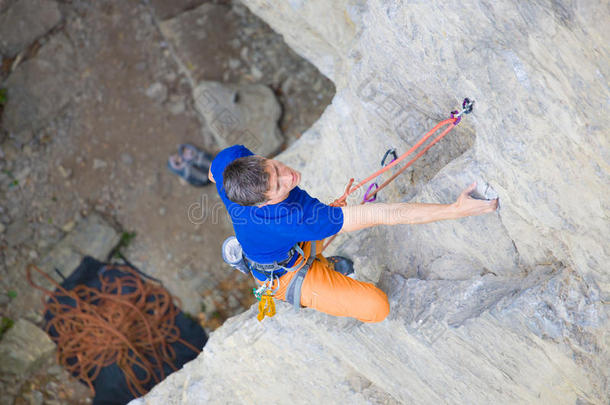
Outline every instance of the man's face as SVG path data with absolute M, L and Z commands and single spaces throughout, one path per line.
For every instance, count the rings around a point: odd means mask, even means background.
M 297 171 L 276 160 L 268 159 L 266 161 L 266 169 L 269 174 L 269 187 L 267 193 L 268 201 L 264 205 L 269 205 L 278 203 L 282 201 L 287 197 L 291 190 L 299 184 L 301 179 L 301 174 Z

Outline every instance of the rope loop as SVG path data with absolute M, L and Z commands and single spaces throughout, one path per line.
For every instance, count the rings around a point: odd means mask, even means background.
M 352 188 L 351 187 L 354 182 L 354 178 L 351 178 L 347 186 L 343 195 L 335 200 L 334 202 L 329 205 L 337 207 L 342 207 L 347 205 L 346 202 L 347 197 L 354 191 L 350 189 Z

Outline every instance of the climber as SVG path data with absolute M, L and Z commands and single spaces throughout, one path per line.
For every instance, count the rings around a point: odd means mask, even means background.
M 477 184 L 472 184 L 451 204 L 397 203 L 392 204 L 378 203 L 341 207 L 335 207 L 324 204 L 300 188 L 301 174 L 283 163 L 255 155 L 242 145 L 235 145 L 220 152 L 213 161 L 208 174 L 210 181 L 214 182 L 232 220 L 237 239 L 241 245 L 248 268 L 261 285 L 271 279 L 274 298 L 289 301 L 294 305 L 312 308 L 331 315 L 354 317 L 363 322 L 380 322 L 389 314 L 389 304 L 386 294 L 372 284 L 356 280 L 335 269 L 336 264 L 330 262 L 320 254 L 321 244 L 316 242 L 335 234 L 350 232 L 377 225 L 420 224 L 493 212 L 497 206 L 497 200 L 478 200 L 469 196 Z M 333 261 L 350 268 L 351 260 L 339 257 Z

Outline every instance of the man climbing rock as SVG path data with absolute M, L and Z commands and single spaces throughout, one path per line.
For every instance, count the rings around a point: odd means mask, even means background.
M 213 161 L 209 173 L 210 180 L 216 183 L 217 190 L 228 211 L 248 269 L 259 283 L 270 291 L 275 298 L 337 316 L 353 317 L 363 322 L 380 322 L 389 314 L 389 304 L 386 294 L 372 284 L 356 280 L 345 275 L 352 272 L 350 260 L 338 256 L 329 261 L 321 255 L 321 240 L 335 234 L 354 231 L 377 225 L 418 224 L 477 215 L 493 212 L 497 207 L 497 200 L 479 200 L 469 197 L 477 184 L 472 184 L 451 204 L 399 203 L 390 204 L 378 203 L 341 207 L 335 207 L 324 204 L 300 188 L 301 174 L 283 163 L 255 155 L 244 146 L 236 145 L 221 151 Z

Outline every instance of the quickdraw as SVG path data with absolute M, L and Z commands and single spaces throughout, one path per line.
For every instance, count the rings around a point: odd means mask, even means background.
M 278 275 L 274 275 L 275 270 L 271 270 L 270 274 L 265 282 L 264 282 L 257 288 L 252 289 L 253 294 L 259 302 L 258 308 L 259 312 L 257 319 L 261 322 L 265 316 L 271 317 L 276 314 L 274 296 L 279 289 L 280 285 L 280 281 Z M 304 251 L 297 245 L 295 245 L 295 250 L 304 257 Z M 274 281 L 277 280 L 277 286 L 273 288 Z
M 276 293 L 279 288 L 279 282 L 277 287 L 273 290 L 273 283 L 277 278 L 276 276 L 275 279 L 272 275 L 268 280 L 261 284 L 259 288 L 252 288 L 253 294 L 258 301 L 260 301 L 262 297 L 265 293 L 269 292 L 273 295 Z
M 363 198 L 363 203 L 370 202 L 375 202 L 379 186 L 377 182 L 373 182 L 368 188 Z M 395 148 L 389 148 L 385 153 L 381 161 L 381 166 L 382 168 L 389 164 L 393 162 L 398 158 L 396 152 Z M 386 164 L 386 161 L 389 156 L 393 156 L 393 158 L 390 162 Z
M 289 282 L 286 288 L 286 294 L 285 301 L 293 304 L 296 308 L 300 308 L 301 288 L 304 278 L 314 259 L 312 252 L 316 253 L 316 243 L 312 241 L 307 256 L 302 247 L 297 244 L 293 248 L 302 258 L 300 263 L 290 268 L 281 267 L 290 272 L 296 272 L 293 278 Z M 262 321 L 265 316 L 273 317 L 276 313 L 274 297 L 280 287 L 280 277 L 274 274 L 272 270 L 266 281 L 257 288 L 252 289 L 254 295 L 259 302 L 257 320 Z M 274 289 L 274 284 L 277 279 L 277 285 Z
M 265 291 L 260 298 L 258 306 L 258 310 L 259 312 L 257 316 L 257 321 L 262 321 L 265 316 L 272 317 L 276 314 L 276 309 L 274 300 L 271 291 Z
M 254 288 L 252 289 L 254 297 L 259 301 L 258 308 L 259 312 L 257 316 L 258 321 L 262 321 L 265 316 L 272 317 L 276 314 L 275 303 L 273 299 L 274 292 L 272 288 L 273 278 L 264 283 L 258 289 Z
M 389 164 L 384 165 L 386 159 L 393 149 L 387 151 L 382 160 L 382 168 L 369 176 L 353 187 L 354 178 L 350 179 L 343 195 L 334 201 L 330 206 L 345 206 L 347 197 L 352 193 L 370 181 L 396 166 L 419 148 L 431 137 L 442 128 L 446 127 L 443 131 L 409 161 L 388 179 L 380 185 L 374 182 L 368 188 L 361 204 L 369 202 L 375 201 L 376 195 L 399 175 L 409 167 L 434 145 L 447 135 L 451 130 L 460 123 L 463 115 L 471 113 L 475 102 L 466 97 L 462 103 L 462 109 L 459 111 L 456 110 L 451 112 L 451 117 L 440 122 L 427 133 L 411 148 L 401 156 L 392 160 Z M 336 235 L 332 235 L 323 246 L 322 251 L 333 241 Z
M 460 121 L 463 114 L 468 114 L 472 112 L 474 105 L 475 101 L 473 99 L 472 102 L 469 98 L 465 98 L 463 101 L 462 106 L 462 110 L 458 112 L 457 110 L 452 111 L 451 114 L 451 118 L 455 118 L 458 120 L 453 124 L 455 125 L 459 124 Z

